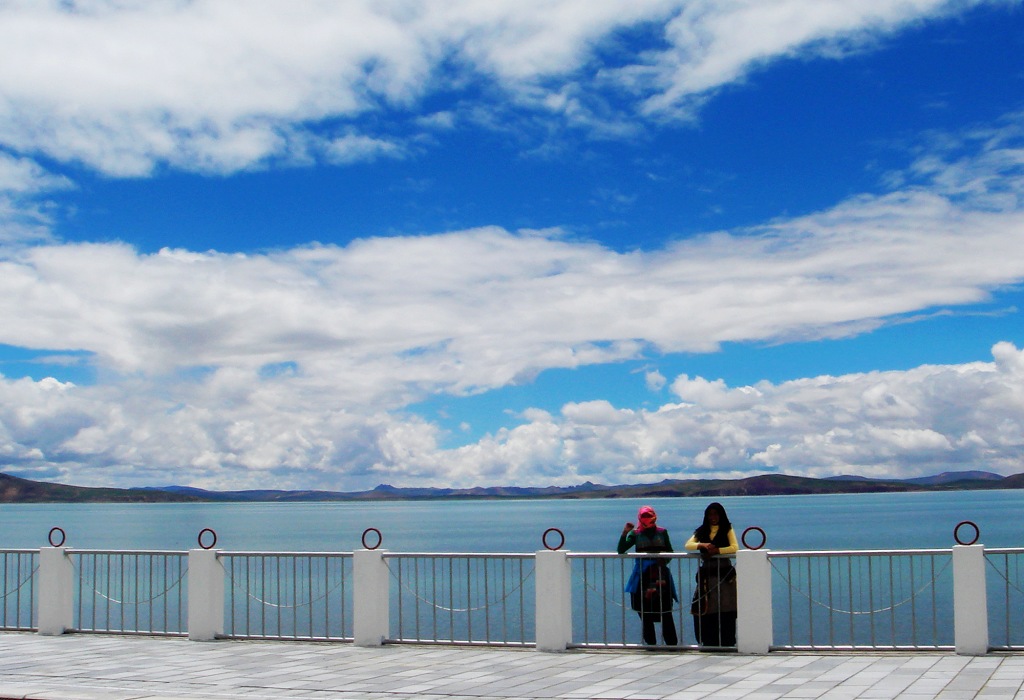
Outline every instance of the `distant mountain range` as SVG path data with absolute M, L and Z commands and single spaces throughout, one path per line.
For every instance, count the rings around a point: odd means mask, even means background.
M 28 480 L 0 473 L 0 503 L 38 502 L 265 502 L 368 501 L 448 499 L 504 499 L 547 498 L 576 499 L 603 498 L 706 497 L 754 495 L 779 495 L 996 489 L 1024 489 L 1024 473 L 1006 477 L 985 471 L 962 471 L 909 479 L 876 479 L 850 475 L 822 479 L 780 475 L 764 475 L 732 480 L 699 479 L 667 480 L 652 484 L 602 485 L 589 482 L 569 487 L 481 487 L 466 489 L 432 488 L 403 488 L 382 484 L 369 491 L 347 492 L 304 490 L 266 490 L 214 491 L 178 486 L 121 489 L 81 487 Z

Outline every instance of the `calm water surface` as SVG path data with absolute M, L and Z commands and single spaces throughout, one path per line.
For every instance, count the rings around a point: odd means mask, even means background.
M 201 528 L 212 528 L 218 535 L 217 547 L 226 550 L 297 551 L 349 551 L 360 548 L 361 533 L 373 526 L 383 533 L 383 548 L 393 551 L 444 552 L 531 552 L 540 549 L 543 530 L 554 526 L 564 531 L 567 549 L 584 552 L 613 551 L 624 521 L 634 520 L 638 506 L 649 503 L 659 512 L 659 524 L 669 529 L 678 550 L 700 521 L 704 508 L 713 498 L 644 499 L 385 502 L 381 503 L 107 504 L 0 504 L 0 549 L 45 547 L 50 527 L 61 527 L 67 534 L 66 546 L 79 548 L 184 550 L 194 548 Z M 981 530 L 979 542 L 989 547 L 1024 547 L 1024 490 L 876 494 L 732 497 L 718 499 L 727 509 L 738 533 L 753 525 L 766 530 L 769 550 L 946 548 L 954 544 L 953 529 L 962 520 L 972 520 Z M 751 535 L 750 544 L 758 544 L 759 536 Z

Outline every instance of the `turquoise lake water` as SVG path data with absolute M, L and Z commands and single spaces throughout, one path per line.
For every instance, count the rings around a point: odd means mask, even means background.
M 63 528 L 67 547 L 105 549 L 146 549 L 179 550 L 196 548 L 199 530 L 210 527 L 217 533 L 217 549 L 275 551 L 350 551 L 361 547 L 361 534 L 370 526 L 382 532 L 384 550 L 415 552 L 531 552 L 542 548 L 541 534 L 548 528 L 559 528 L 565 535 L 565 549 L 581 552 L 613 551 L 624 522 L 634 520 L 638 506 L 649 503 L 659 512 L 659 524 L 668 528 L 678 550 L 701 520 L 704 507 L 714 499 L 724 504 L 739 534 L 753 525 L 766 531 L 768 550 L 894 549 L 946 548 L 954 545 L 953 530 L 960 521 L 970 520 L 980 529 L 979 543 L 992 547 L 1024 547 L 1024 491 L 953 491 L 945 492 L 708 498 L 477 501 L 179 504 L 0 504 L 0 549 L 45 547 L 51 527 Z M 750 535 L 750 544 L 759 545 L 760 535 Z M 973 537 L 973 529 L 964 528 L 962 538 Z

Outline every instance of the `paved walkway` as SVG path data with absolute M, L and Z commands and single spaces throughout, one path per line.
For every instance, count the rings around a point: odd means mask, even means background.
M 552 654 L 523 649 L 433 647 L 400 645 L 366 649 L 348 644 L 229 641 L 202 643 L 185 640 L 83 635 L 48 637 L 24 633 L 0 633 L 0 698 L 30 698 L 34 700 L 287 699 L 349 700 L 566 698 L 650 699 L 749 698 L 755 700 L 833 698 L 838 700 L 903 698 L 909 700 L 988 698 L 992 700 L 1024 700 L 1024 655 L 958 656 L 944 653 L 770 654 L 766 656 L 628 651 L 574 651 Z

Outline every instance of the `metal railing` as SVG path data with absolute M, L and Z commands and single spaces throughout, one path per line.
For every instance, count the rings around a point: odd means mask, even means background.
M 363 638 L 395 643 L 540 646 L 550 620 L 563 620 L 569 648 L 643 648 L 640 620 L 625 589 L 635 562 L 651 555 L 563 552 L 561 561 L 533 554 L 431 553 L 378 553 L 377 564 L 358 570 L 352 552 L 208 552 L 189 575 L 189 557 L 203 552 L 95 550 L 66 549 L 54 558 L 52 550 L 0 550 L 0 630 L 168 635 L 204 634 L 189 626 L 189 581 L 195 588 L 196 624 L 210 621 L 213 636 L 231 638 L 354 641 L 357 589 L 376 591 L 387 615 L 368 627 L 362 623 L 380 614 L 372 612 L 360 620 Z M 745 592 L 749 612 L 771 600 L 771 614 L 757 643 L 767 650 L 958 650 L 969 640 L 972 648 L 1024 651 L 1024 549 L 954 550 L 784 551 L 740 554 L 750 575 L 737 574 L 735 589 Z M 670 611 L 681 649 L 702 648 L 694 605 L 715 592 L 695 594 L 702 562 L 695 553 L 663 553 L 677 592 Z M 962 620 L 984 620 L 969 605 L 982 596 L 987 606 L 987 629 L 972 637 L 959 637 Z M 538 588 L 536 572 L 557 583 L 555 608 Z M 718 612 L 715 627 L 723 626 L 730 616 Z M 961 614 L 954 629 L 954 602 Z M 954 559 L 959 565 L 954 596 Z
M 474 644 L 516 646 L 532 645 L 534 638 L 534 558 L 533 554 L 385 553 L 384 558 L 393 582 L 391 600 L 391 635 L 387 642 L 419 642 L 435 644 Z
M 832 649 L 952 649 L 954 645 L 952 621 L 953 600 L 952 559 L 950 550 L 902 550 L 896 551 L 773 552 L 767 553 L 773 572 L 773 608 L 775 624 L 775 648 L 793 650 Z
M 1024 650 L 1024 586 L 1024 548 L 995 548 L 984 551 L 988 570 L 995 571 L 995 576 L 986 576 L 989 622 L 990 648 L 1001 650 Z
M 67 550 L 75 570 L 75 594 L 74 631 L 91 632 L 179 636 L 187 635 L 187 552 L 160 551 Z
M 0 554 L 0 630 L 11 631 L 36 631 L 36 623 L 34 618 L 36 582 L 36 574 L 38 570 L 38 550 L 2 550 Z
M 224 552 L 218 556 L 225 569 L 225 638 L 248 638 L 326 641 L 352 641 L 352 553 L 300 552 L 293 553 L 247 552 Z

